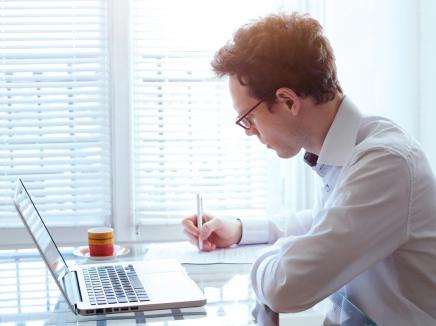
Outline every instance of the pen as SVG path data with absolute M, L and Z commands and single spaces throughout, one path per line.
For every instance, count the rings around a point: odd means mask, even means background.
M 203 211 L 202 202 L 202 198 L 200 194 L 198 192 L 197 194 L 197 226 L 199 230 L 202 228 L 202 219 Z M 202 250 L 203 248 L 203 242 L 200 238 L 200 235 L 198 240 L 199 242 L 199 249 Z

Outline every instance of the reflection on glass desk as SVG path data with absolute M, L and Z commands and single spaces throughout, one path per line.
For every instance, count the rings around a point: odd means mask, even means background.
M 276 314 L 263 305 L 257 305 L 250 283 L 250 264 L 242 264 L 184 265 L 189 275 L 200 287 L 207 296 L 207 304 L 203 307 L 152 311 L 92 316 L 76 316 L 70 310 L 36 249 L 32 250 L 0 250 L 0 325 L 61 325 L 78 324 L 103 326 L 108 325 L 152 325 L 156 326 L 173 325 L 291 325 L 299 326 L 324 325 L 344 325 L 351 326 L 375 324 L 340 294 L 335 294 L 321 302 L 310 310 L 294 314 Z M 146 245 L 136 244 L 129 244 L 131 250 L 128 255 L 116 259 L 116 261 L 135 260 L 145 259 L 147 249 Z M 68 265 L 98 263 L 104 262 L 73 256 L 74 247 L 61 249 L 67 261 Z

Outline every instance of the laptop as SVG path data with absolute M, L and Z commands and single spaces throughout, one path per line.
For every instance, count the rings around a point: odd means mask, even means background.
M 66 263 L 29 194 L 22 180 L 18 178 L 14 198 L 16 210 L 24 223 L 41 255 L 66 301 L 75 314 L 86 315 L 91 315 L 138 311 L 205 306 L 206 302 L 204 294 L 189 276 L 181 265 L 175 260 L 156 260 L 93 264 L 69 267 Z

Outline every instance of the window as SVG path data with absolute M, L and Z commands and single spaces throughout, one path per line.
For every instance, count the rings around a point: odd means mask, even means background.
M 108 223 L 111 213 L 110 198 L 111 194 L 110 165 L 110 130 L 108 90 L 107 8 L 106 1 L 0 1 L 0 14 L 2 22 L 0 38 L 0 211 L 3 240 L 8 244 L 21 242 L 29 237 L 17 237 L 16 228 L 22 229 L 22 225 L 12 204 L 13 193 L 16 177 L 22 177 L 40 210 L 50 227 L 76 227 Z M 64 232 L 65 239 L 74 240 L 74 235 L 70 232 Z

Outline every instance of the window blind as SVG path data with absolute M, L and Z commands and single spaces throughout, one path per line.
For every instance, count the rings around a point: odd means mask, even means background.
M 12 203 L 15 178 L 22 177 L 42 215 L 50 225 L 74 225 L 101 224 L 110 216 L 110 154 L 108 94 L 107 5 L 105 0 L 45 1 L 0 1 L 0 199 L 0 222 L 2 226 L 22 226 Z
M 148 1 L 132 1 L 132 25 L 133 127 L 133 168 L 134 177 L 133 188 L 134 213 L 137 223 L 148 224 L 173 221 L 195 211 L 194 193 L 201 192 L 205 200 L 205 211 L 218 213 L 222 216 L 264 216 L 270 204 L 270 191 L 275 189 L 271 178 L 271 167 L 266 148 L 254 137 L 247 137 L 242 129 L 234 124 L 236 116 L 228 92 L 227 81 L 217 79 L 209 66 L 214 52 L 229 39 L 234 29 L 247 20 L 276 9 L 273 4 L 259 1 L 223 2 L 216 3 L 207 1 Z

